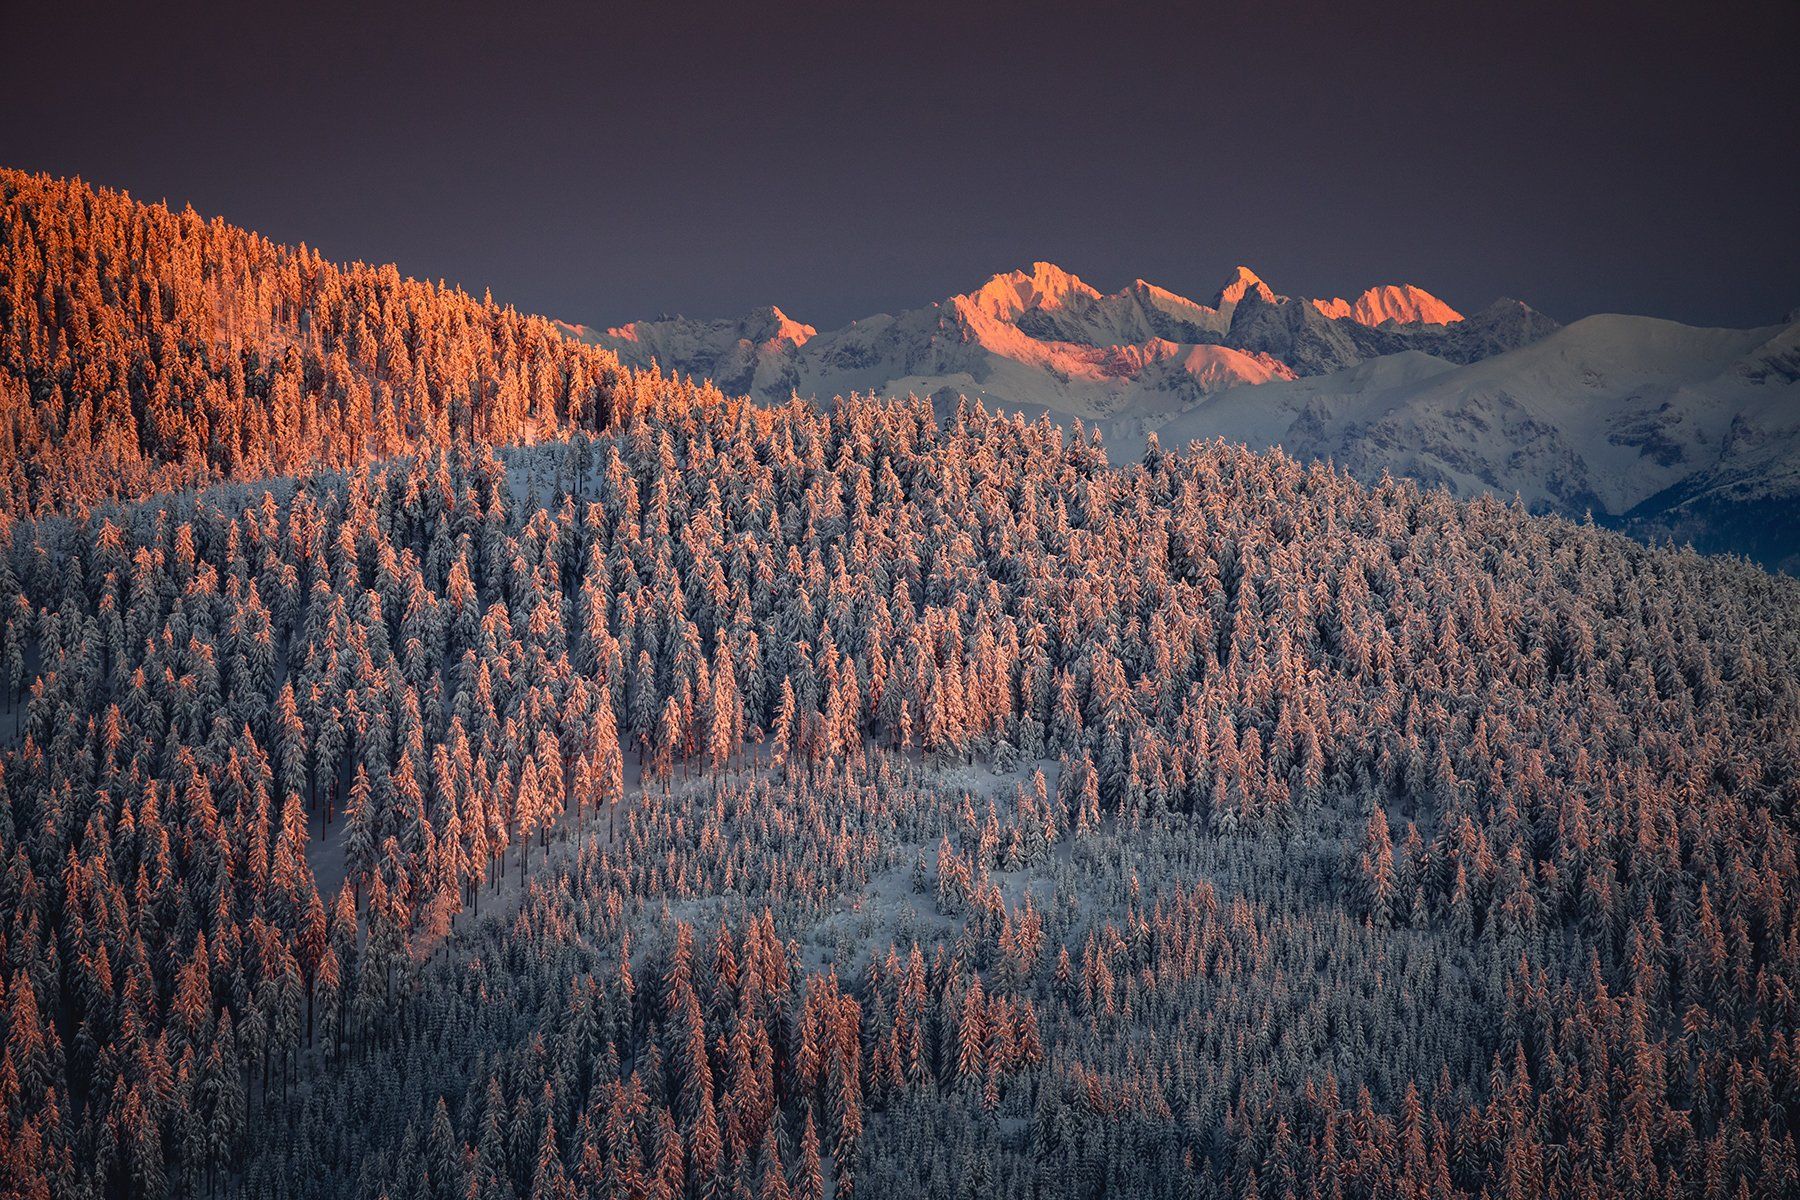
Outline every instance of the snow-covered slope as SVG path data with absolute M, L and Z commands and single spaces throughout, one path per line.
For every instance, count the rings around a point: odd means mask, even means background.
M 1461 366 L 1416 351 L 1387 356 L 1324 375 L 1220 392 L 1157 430 L 1165 447 L 1218 436 L 1260 447 L 1278 444 L 1301 457 L 1326 457 L 1367 478 L 1384 470 L 1446 485 L 1459 494 L 1517 494 L 1534 508 L 1695 531 L 1696 518 L 1748 503 L 1787 525 L 1786 542 L 1800 546 L 1800 324 L 1745 330 L 1700 329 L 1647 317 L 1605 315 L 1586 318 L 1529 345 Z M 1780 530 L 1766 530 L 1772 546 Z

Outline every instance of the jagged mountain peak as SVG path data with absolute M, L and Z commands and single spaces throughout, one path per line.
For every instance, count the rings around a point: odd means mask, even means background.
M 1224 313 L 1243 300 L 1246 295 L 1253 295 L 1265 302 L 1273 302 L 1278 298 L 1271 288 L 1253 270 L 1240 264 L 1230 274 L 1220 288 L 1212 307 Z
M 1409 284 L 1371 288 L 1355 300 L 1312 301 L 1279 295 L 1248 265 L 1233 269 L 1210 306 L 1140 278 L 1114 292 L 1103 293 L 1054 261 L 1040 260 L 994 275 L 976 288 L 918 308 L 873 317 L 822 333 L 770 305 L 734 320 L 638 322 L 594 337 L 634 363 L 650 361 L 773 399 L 796 392 L 825 396 L 849 390 L 929 394 L 958 392 L 1074 413 L 1177 412 L 1226 381 L 1324 373 L 1379 356 L 1413 349 L 1462 364 L 1526 343 L 1557 328 L 1557 324 L 1517 304 L 1466 319 L 1435 296 Z
M 1322 314 L 1335 319 L 1350 319 L 1364 325 L 1378 327 L 1390 321 L 1397 325 L 1449 325 L 1463 320 L 1462 314 L 1432 293 L 1411 284 L 1388 284 L 1369 287 L 1353 301 L 1337 298 L 1326 300 L 1316 299 L 1311 302 Z
M 1126 291 L 1157 300 L 1173 301 L 1185 304 L 1195 303 L 1186 297 L 1141 278 L 1137 278 L 1132 281 Z
M 1053 263 L 1041 260 L 1031 263 L 1029 268 L 996 274 L 974 291 L 952 299 L 962 300 L 979 312 L 1003 320 L 1010 319 L 1026 311 L 1058 307 L 1074 296 L 1096 301 L 1101 294 L 1078 277 Z
M 770 336 L 776 340 L 790 342 L 796 345 L 803 344 L 817 334 L 817 329 L 812 325 L 793 319 L 778 306 L 770 305 L 765 309 L 754 310 L 754 315 L 766 317 L 771 330 Z

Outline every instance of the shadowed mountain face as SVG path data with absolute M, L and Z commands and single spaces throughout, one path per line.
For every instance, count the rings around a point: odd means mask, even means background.
M 1535 510 L 1593 517 L 1649 538 L 1671 536 L 1791 568 L 1799 551 L 1800 445 L 1800 333 L 1792 322 L 1752 330 L 1706 330 L 1651 318 L 1606 315 L 1563 326 L 1523 302 L 1503 298 L 1468 315 L 1410 283 L 1372 287 L 1356 298 L 1301 299 L 1280 295 L 1248 268 L 1238 267 L 1205 303 L 1141 280 L 1107 294 L 1053 264 L 1039 262 L 940 302 L 821 333 L 768 308 L 736 321 L 699 322 L 672 316 L 601 331 L 569 327 L 576 335 L 615 350 L 627 364 L 659 364 L 768 401 L 859 393 L 927 396 L 946 412 L 960 398 L 1099 427 L 1118 459 L 1137 454 L 1153 432 L 1165 446 L 1214 436 L 1336 462 L 1371 480 L 1388 471 L 1445 486 L 1458 495 L 1517 495 Z

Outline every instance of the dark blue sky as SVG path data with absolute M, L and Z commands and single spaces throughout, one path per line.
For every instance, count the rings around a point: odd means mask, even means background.
M 821 327 L 965 290 L 996 270 L 1047 258 L 1108 289 L 1139 276 L 1203 299 L 1238 261 L 1290 294 L 1347 295 L 1373 282 L 1415 281 L 1468 311 L 1506 293 L 1563 318 L 1626 310 L 1720 325 L 1770 323 L 1800 302 L 1800 5 L 1791 0 L 1712 4 L 1291 4 L 1030 6 L 839 3 L 694 6 L 551 3 L 391 5 L 121 4 L 0 2 L 8 81 L 0 91 L 0 162 L 127 188 L 345 258 L 397 262 L 405 273 L 452 280 L 534 311 L 599 324 L 670 311 L 720 316 L 772 301 Z

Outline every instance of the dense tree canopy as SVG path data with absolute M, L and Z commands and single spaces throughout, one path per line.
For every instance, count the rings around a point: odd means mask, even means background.
M 761 408 L 648 375 L 613 378 L 593 430 L 494 426 L 545 443 L 517 451 L 431 434 L 250 464 L 135 445 L 139 474 L 53 504 L 38 480 L 78 481 L 41 452 L 16 458 L 0 561 L 0 1194 L 25 1196 L 741 1196 L 1719 1197 L 1800 1195 L 1796 806 L 1800 781 L 1800 586 L 1737 563 L 1641 547 L 1600 530 L 1212 443 L 1115 467 L 1088 437 L 967 407 L 941 425 L 921 402 Z M 52 303 L 34 364 L 87 309 Z M 539 326 L 463 300 L 505 329 Z M 128 503 L 139 490 L 227 479 Z
M 445 287 L 402 278 L 393 266 L 331 265 L 303 245 L 294 251 L 215 219 L 135 203 L 125 194 L 0 168 L 0 512 L 66 511 L 99 501 L 328 465 L 342 469 L 404 450 L 470 440 L 512 444 L 602 424 L 654 383 L 623 370 L 611 353 L 562 337 L 551 323 Z

